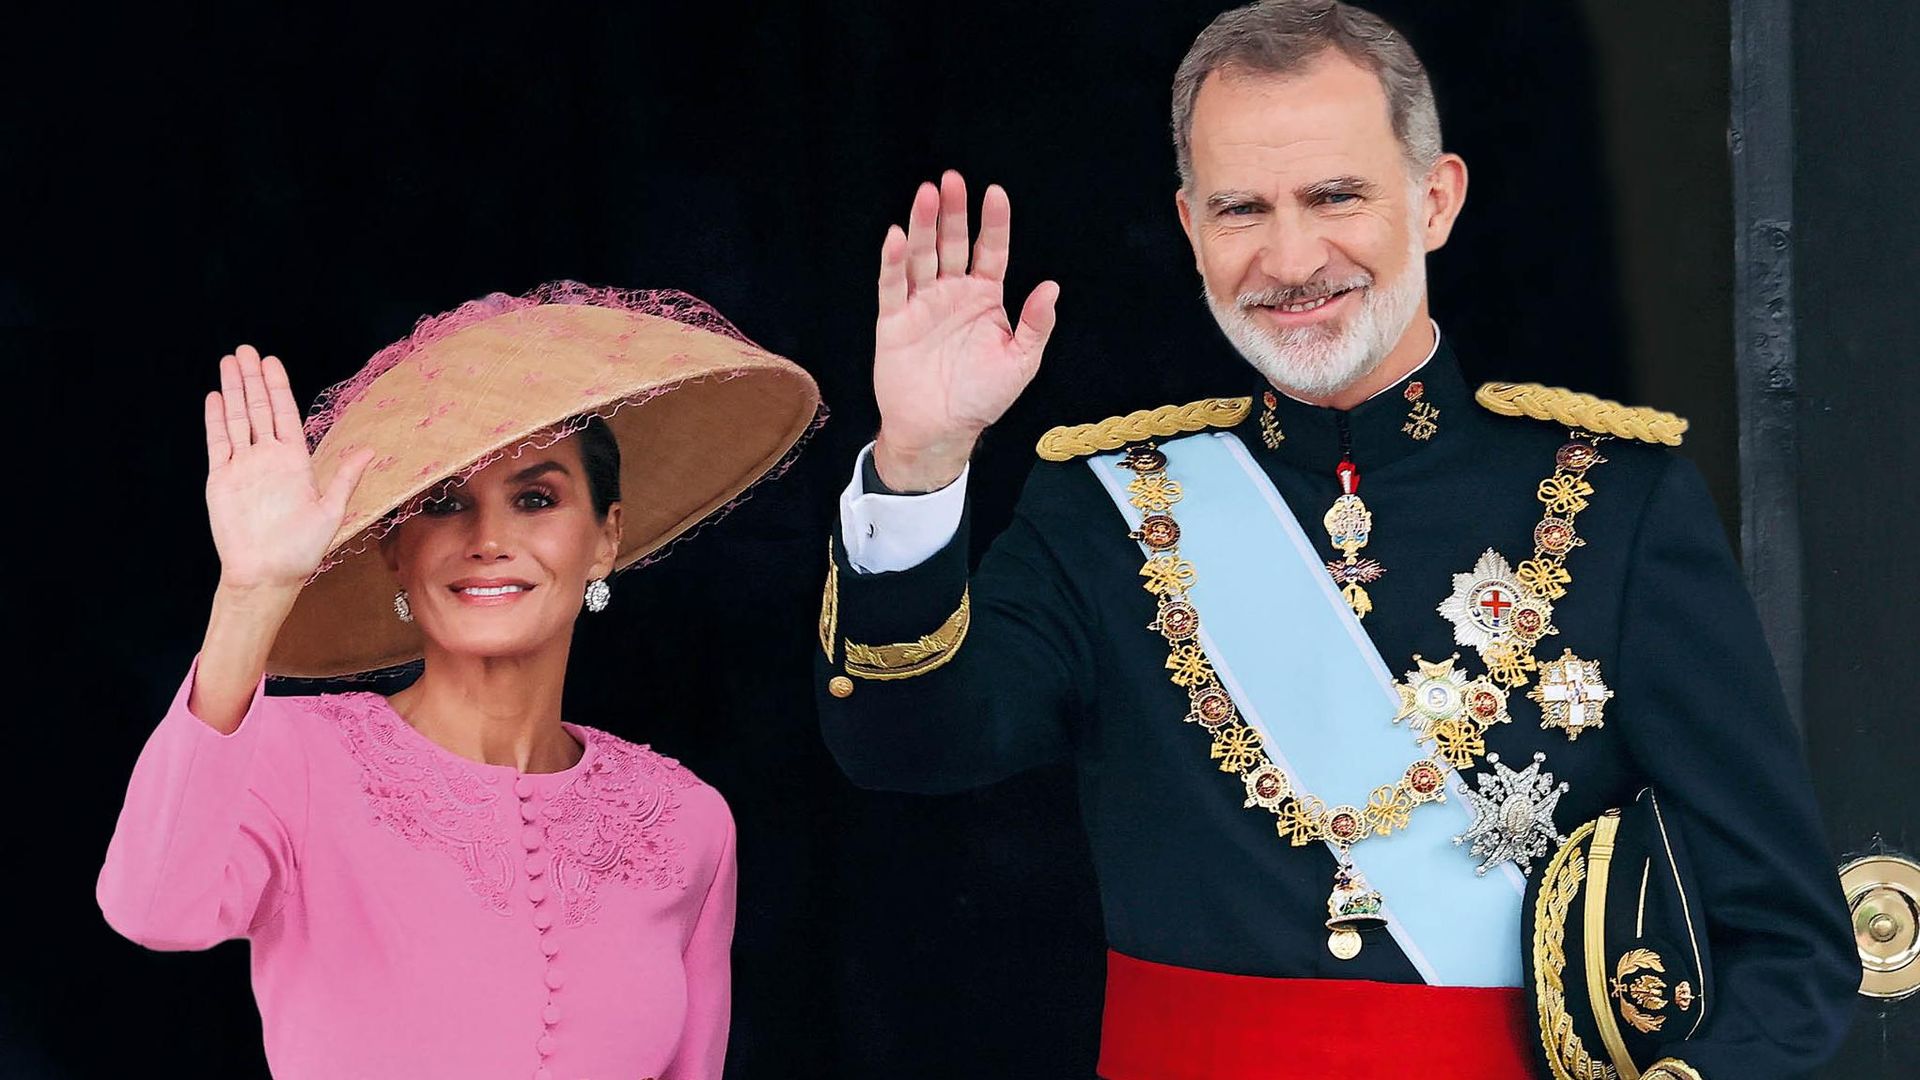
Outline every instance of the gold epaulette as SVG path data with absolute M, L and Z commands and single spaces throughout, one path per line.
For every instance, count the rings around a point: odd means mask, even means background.
M 1059 462 L 1090 454 L 1119 449 L 1133 443 L 1191 433 L 1211 427 L 1232 427 L 1244 420 L 1251 408 L 1251 397 L 1209 398 L 1182 405 L 1169 405 L 1110 418 L 1094 423 L 1053 428 L 1042 436 L 1036 447 L 1039 458 Z
M 1645 407 L 1626 406 L 1590 395 L 1566 389 L 1530 383 L 1494 383 L 1483 384 L 1475 394 L 1476 402 L 1494 413 L 1510 416 L 1526 416 L 1592 432 L 1661 445 L 1678 446 L 1689 425 L 1687 420 L 1672 413 Z

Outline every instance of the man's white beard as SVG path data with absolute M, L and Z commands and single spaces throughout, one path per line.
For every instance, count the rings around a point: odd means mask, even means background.
M 1274 386 L 1302 399 L 1323 399 L 1345 389 L 1371 373 L 1397 344 L 1413 320 L 1425 292 L 1424 246 L 1417 229 L 1409 263 L 1397 282 L 1379 288 L 1366 279 L 1359 309 L 1342 324 L 1273 330 L 1245 308 L 1263 299 L 1261 294 L 1241 295 L 1230 304 L 1220 303 L 1203 287 L 1210 310 L 1232 346 Z

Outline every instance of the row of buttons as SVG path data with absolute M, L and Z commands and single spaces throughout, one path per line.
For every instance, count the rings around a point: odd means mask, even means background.
M 548 1000 L 542 1012 L 543 1032 L 536 1041 L 536 1049 L 543 1063 L 534 1074 L 534 1080 L 554 1080 L 545 1063 L 557 1050 L 557 1039 L 552 1029 L 561 1021 L 562 1012 L 555 998 L 563 983 L 561 971 L 554 962 L 559 946 L 553 931 L 554 918 L 549 885 L 543 878 L 550 860 L 539 855 L 544 842 L 544 832 L 538 824 L 539 809 L 533 800 L 536 790 L 534 782 L 523 775 L 516 780 L 514 791 L 521 801 L 520 810 L 523 823 L 522 842 L 527 854 L 528 898 L 534 906 L 533 923 L 539 933 L 539 947 L 545 959 L 545 983 L 549 990 Z

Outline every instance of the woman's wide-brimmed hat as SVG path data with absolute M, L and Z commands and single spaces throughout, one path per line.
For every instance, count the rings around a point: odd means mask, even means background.
M 560 281 L 523 296 L 494 294 L 419 322 L 410 336 L 378 352 L 360 372 L 319 396 L 305 426 L 320 485 L 347 456 L 370 447 L 375 456 L 353 493 L 329 554 L 302 592 L 273 647 L 268 666 L 275 675 L 321 677 L 370 672 L 420 658 L 424 643 L 416 626 L 396 619 L 392 600 L 398 586 L 376 549 L 379 538 L 415 512 L 427 495 L 510 454 L 558 442 L 595 416 L 605 420 L 620 446 L 623 540 L 618 569 L 657 558 L 672 541 L 738 502 L 753 484 L 782 470 L 824 414 L 815 380 L 794 363 L 756 346 L 707 304 L 679 291 L 619 291 Z

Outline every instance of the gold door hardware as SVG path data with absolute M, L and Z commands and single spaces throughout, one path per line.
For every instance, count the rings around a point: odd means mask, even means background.
M 1905 856 L 1877 855 L 1853 860 L 1841 868 L 1840 877 L 1849 906 L 1863 973 L 1860 994 L 1881 999 L 1900 999 L 1913 994 L 1920 985 L 1920 864 Z

